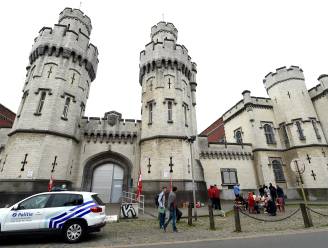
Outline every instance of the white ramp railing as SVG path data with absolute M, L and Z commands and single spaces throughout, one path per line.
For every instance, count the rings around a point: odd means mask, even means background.
M 124 191 L 122 193 L 121 202 L 124 203 L 138 203 L 138 206 L 141 211 L 142 209 L 143 215 L 144 213 L 144 197 L 145 199 L 144 195 L 139 195 L 139 199 L 137 198 L 137 194 L 135 193 Z

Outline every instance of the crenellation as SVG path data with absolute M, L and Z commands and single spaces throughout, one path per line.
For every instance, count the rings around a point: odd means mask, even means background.
M 270 72 L 272 73 L 267 74 L 263 80 L 263 82 L 265 85 L 266 90 L 268 91 L 275 85 L 290 80 L 299 80 L 304 81 L 304 77 L 303 70 L 297 66 L 291 66 L 287 69 L 284 65 L 284 67 L 277 68 L 275 73 Z
M 91 21 L 91 19 L 80 10 L 79 9 L 65 8 L 60 14 L 59 19 L 59 23 L 62 24 L 62 23 L 67 24 L 74 26 L 78 26 L 76 28 L 79 29 L 84 29 L 90 36 L 92 28 Z M 79 25 L 77 25 L 76 21 L 77 23 L 78 21 Z

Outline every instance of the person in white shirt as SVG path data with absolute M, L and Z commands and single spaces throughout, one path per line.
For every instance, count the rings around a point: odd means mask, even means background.
M 163 229 L 164 229 L 165 219 L 165 194 L 167 189 L 168 188 L 164 186 L 163 188 L 162 186 L 162 190 L 158 197 L 158 206 L 159 214 L 160 228 Z

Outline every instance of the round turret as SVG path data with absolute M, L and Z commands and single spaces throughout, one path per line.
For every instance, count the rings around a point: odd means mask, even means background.
M 322 87 L 324 88 L 322 89 L 327 89 L 328 87 L 328 76 L 327 74 L 323 74 L 318 77 L 318 81 L 320 82 Z
M 318 142 L 317 138 L 313 134 L 312 120 L 316 122 L 318 118 L 308 91 L 305 84 L 303 70 L 297 66 L 292 66 L 288 68 L 284 67 L 276 69 L 276 72 L 267 74 L 263 81 L 268 94 L 272 100 L 273 108 L 277 124 L 286 126 L 286 130 L 290 140 L 290 145 L 303 145 L 309 143 L 314 143 Z
M 70 29 L 71 29 L 77 32 L 80 30 L 89 36 L 91 33 L 92 27 L 91 23 L 91 19 L 87 16 L 80 10 L 78 9 L 66 8 L 60 13 L 59 20 L 59 24 L 64 25 L 70 25 Z
M 151 40 L 156 43 L 159 42 L 163 42 L 165 39 L 177 41 L 178 31 L 172 23 L 162 21 L 155 25 L 151 28 Z
M 91 83 L 95 79 L 98 62 L 98 49 L 88 41 L 91 30 L 91 20 L 79 10 L 67 8 L 60 13 L 59 23 L 52 28 L 46 26 L 40 30 L 30 53 L 27 76 L 23 88 L 23 95 L 16 119 L 8 139 L 9 144 L 6 148 L 8 155 L 8 164 L 13 169 L 6 177 L 25 179 L 29 177 L 28 171 L 34 171 L 33 178 L 42 179 L 49 178 L 51 172 L 59 181 L 67 178 L 67 166 L 72 163 L 72 154 L 81 138 L 79 126 L 85 110 Z M 48 165 L 52 163 L 61 165 L 61 170 L 49 170 Z M 25 168 L 20 169 L 21 157 L 25 157 L 29 163 Z

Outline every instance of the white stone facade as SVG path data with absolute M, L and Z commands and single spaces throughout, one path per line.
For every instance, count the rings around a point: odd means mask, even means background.
M 328 186 L 327 182 L 328 174 L 327 115 L 328 100 L 326 86 L 327 76 L 323 75 L 319 77 L 320 84 L 308 91 L 305 85 L 303 71 L 296 65 L 289 68 L 283 67 L 277 69 L 275 73 L 269 73 L 263 81 L 270 98 L 255 97 L 251 96 L 249 91 L 244 91 L 242 100 L 223 114 L 224 128 L 226 144 L 208 144 L 208 148 L 204 145 L 200 152 L 206 183 L 222 185 L 224 191 L 230 187 L 224 183 L 219 175 L 222 169 L 236 168 L 238 180 L 242 189 L 246 191 L 257 188 L 261 185 L 270 183 L 277 184 L 283 187 L 290 198 L 298 198 L 300 186 L 296 175 L 293 170 L 294 164 L 293 160 L 297 160 L 301 167 L 305 166 L 305 170 L 302 179 L 307 193 L 311 199 L 327 198 Z M 252 158 L 248 161 L 241 157 L 240 153 L 250 152 Z M 277 172 L 274 164 L 278 161 L 281 165 L 281 170 Z
M 32 48 L 22 99 L 12 130 L 0 129 L 0 193 L 23 194 L 44 190 L 51 175 L 57 181 L 68 184 L 73 189 L 92 190 L 93 171 L 100 165 L 111 162 L 124 168 L 123 190 L 135 190 L 140 171 L 143 177 L 144 194 L 152 194 L 171 181 L 180 188 L 182 200 L 191 200 L 192 179 L 195 179 L 198 195 L 203 201 L 206 197 L 206 185 L 218 184 L 222 189 L 222 198 L 233 198 L 231 187 L 238 182 L 243 190 L 256 190 L 260 184 L 277 183 L 283 186 L 290 197 L 296 198 L 298 186 L 290 164 L 293 159 L 300 159 L 306 168 L 303 178 L 306 188 L 320 191 L 309 191 L 310 197 L 319 198 L 328 187 L 328 148 L 327 141 L 328 129 L 327 98 L 328 76 L 323 75 L 319 78 L 321 83 L 312 89 L 306 90 L 303 71 L 299 67 L 281 68 L 265 77 L 264 83 L 270 98 L 252 97 L 249 91 L 244 91 L 242 100 L 223 114 L 225 133 L 225 143 L 209 143 L 206 137 L 197 136 L 196 108 L 196 81 L 197 67 L 188 54 L 186 47 L 177 43 L 178 32 L 172 23 L 160 22 L 151 28 L 151 41 L 140 54 L 140 77 L 142 108 L 141 120 L 123 119 L 120 113 L 113 111 L 105 113 L 104 117 L 83 117 L 91 85 L 96 76 L 98 49 L 89 42 L 92 27 L 90 19 L 79 10 L 67 8 L 60 14 L 59 22 L 53 28 L 43 27 Z M 277 182 L 277 172 L 272 169 L 277 160 L 281 165 L 283 176 Z

